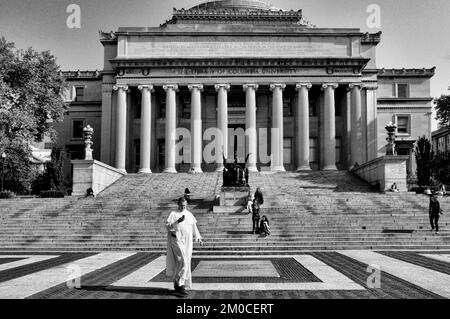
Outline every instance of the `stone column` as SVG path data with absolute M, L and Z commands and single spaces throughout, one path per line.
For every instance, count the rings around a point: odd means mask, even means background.
M 166 91 L 166 112 L 165 135 L 165 168 L 164 173 L 177 173 L 175 166 L 175 162 L 176 158 L 175 153 L 175 144 L 176 122 L 176 93 L 178 90 L 178 85 L 174 84 L 163 85 L 163 89 Z
M 260 85 L 257 84 L 244 84 L 243 88 L 246 93 L 246 134 L 248 137 L 248 153 L 249 155 L 247 165 L 248 171 L 253 172 L 257 172 L 258 170 L 256 166 L 257 158 L 257 141 L 256 118 L 256 91 Z
M 283 157 L 283 144 L 284 140 L 283 135 L 283 91 L 287 85 L 284 84 L 271 84 L 270 87 L 271 91 L 273 91 L 272 114 L 272 128 L 276 131 L 272 130 L 271 141 L 272 164 L 271 169 L 273 171 L 285 171 Z
M 309 161 L 310 153 L 310 145 L 309 140 L 310 136 L 309 127 L 309 90 L 312 86 L 311 83 L 299 83 L 295 85 L 298 92 L 297 111 L 297 122 L 298 132 L 296 140 L 297 143 L 296 148 L 296 161 L 298 166 L 297 171 L 304 171 L 311 170 Z
M 140 168 L 139 173 L 146 174 L 152 173 L 151 170 L 151 105 L 151 93 L 154 92 L 153 85 L 141 85 L 137 88 L 142 92 L 141 113 L 141 128 L 140 155 Z
M 193 84 L 188 86 L 191 93 L 191 170 L 196 173 L 202 173 L 201 165 L 202 161 L 202 130 L 201 107 L 201 93 L 203 90 L 203 85 L 199 84 Z
M 348 84 L 351 91 L 351 148 L 351 159 L 352 157 L 351 168 L 357 163 L 359 165 L 363 164 L 362 143 L 362 120 L 361 97 L 361 93 L 362 83 L 356 83 L 352 84 Z
M 323 83 L 322 88 L 325 92 L 324 101 L 324 165 L 323 170 L 337 170 L 336 165 L 336 149 L 335 151 L 336 143 L 335 114 L 335 90 L 338 86 L 338 84 L 332 83 L 324 84 Z
M 223 157 L 228 158 L 228 104 L 227 93 L 230 89 L 230 84 L 216 84 L 215 88 L 218 93 L 218 102 L 217 127 L 221 133 L 221 137 L 216 137 L 219 139 L 217 144 L 216 153 L 217 171 L 223 171 L 224 168 Z
M 112 88 L 117 91 L 117 99 L 116 132 L 116 168 L 122 172 L 126 174 L 126 133 L 127 111 L 127 96 L 128 86 L 124 85 L 117 85 Z

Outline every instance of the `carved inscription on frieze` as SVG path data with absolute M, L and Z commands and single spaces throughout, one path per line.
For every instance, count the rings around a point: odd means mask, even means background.
M 346 38 L 322 38 L 318 37 L 314 38 L 301 37 L 272 37 L 269 39 L 265 37 L 220 37 L 216 38 L 208 37 L 174 37 L 170 38 L 148 37 L 132 37 L 128 37 L 127 46 L 127 57 L 134 57 L 161 58 L 163 57 L 170 58 L 178 57 L 183 58 L 218 57 L 319 57 L 344 57 L 349 55 L 349 47 L 350 41 Z

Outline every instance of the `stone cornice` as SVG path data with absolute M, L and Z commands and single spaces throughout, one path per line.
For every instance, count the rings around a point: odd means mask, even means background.
M 205 9 L 193 8 L 188 10 L 182 9 L 180 10 L 174 9 L 172 18 L 160 26 L 165 26 L 169 24 L 186 23 L 203 23 L 207 22 L 226 23 L 236 23 L 234 22 L 245 23 L 282 24 L 296 24 L 304 26 L 312 27 L 312 25 L 302 21 L 302 10 L 294 11 L 295 10 L 287 11 L 279 10 L 279 11 L 256 9 L 237 10 L 227 9 Z
M 430 78 L 434 76 L 435 75 L 436 67 L 434 67 L 429 69 L 425 68 L 419 69 L 408 69 L 404 68 L 400 69 L 387 69 L 383 68 L 378 70 L 378 77 L 425 77 Z
M 379 97 L 378 100 L 380 102 L 429 102 L 433 101 L 433 98 L 431 97 L 418 97 L 406 98 L 388 97 Z
M 352 69 L 354 74 L 359 74 L 369 61 L 369 59 L 363 58 L 356 58 L 344 57 L 342 58 L 297 58 L 279 59 L 275 58 L 271 59 L 251 58 L 214 59 L 116 59 L 111 59 L 110 61 L 114 69 L 116 69 L 120 77 L 124 74 L 124 69 L 141 69 L 143 75 L 147 74 L 149 68 L 165 68 L 206 67 L 226 67 L 230 68 L 234 67 L 308 67 L 327 68 L 327 74 L 334 74 L 334 68 L 344 67 Z

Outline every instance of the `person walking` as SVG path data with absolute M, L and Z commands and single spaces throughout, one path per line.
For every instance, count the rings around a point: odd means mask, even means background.
M 441 207 L 440 209 L 440 204 L 436 193 L 434 193 L 430 196 L 429 209 L 429 215 L 431 227 L 431 231 L 435 230 L 436 234 L 439 234 L 439 228 L 438 224 L 439 218 L 443 213 Z
M 255 198 L 253 202 L 252 213 L 252 222 L 253 220 L 252 230 L 253 234 L 258 233 L 259 233 L 259 226 L 260 216 L 259 212 L 260 208 L 259 203 Z
M 184 296 L 188 294 L 185 287 L 192 288 L 191 259 L 192 259 L 193 241 L 199 242 L 203 246 L 202 238 L 197 227 L 197 221 L 193 214 L 187 210 L 187 200 L 182 196 L 178 201 L 178 211 L 172 211 L 166 221 L 167 237 L 166 275 L 172 278 L 174 284 L 175 292 L 180 295 Z

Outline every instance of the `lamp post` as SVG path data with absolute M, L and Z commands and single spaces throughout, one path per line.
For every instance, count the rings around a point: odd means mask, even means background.
M 2 170 L 1 187 L 1 192 L 3 192 L 4 188 L 4 169 L 6 157 L 6 153 L 4 152 L 3 151 L 1 155 L 2 161 Z

